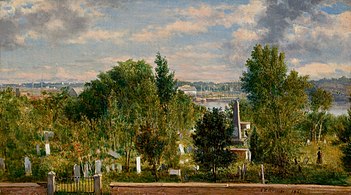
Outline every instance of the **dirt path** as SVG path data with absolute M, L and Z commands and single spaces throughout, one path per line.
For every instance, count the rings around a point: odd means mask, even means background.
M 271 194 L 351 194 L 351 187 L 336 186 L 316 185 L 296 185 L 274 184 L 229 184 L 224 183 L 219 184 L 205 183 L 122 183 L 114 182 L 110 184 L 112 194 L 197 194 L 201 195 L 206 194 Z

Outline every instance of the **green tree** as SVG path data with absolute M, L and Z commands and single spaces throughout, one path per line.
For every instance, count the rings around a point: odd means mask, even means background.
M 295 156 L 298 148 L 296 130 L 298 125 L 304 117 L 304 111 L 308 99 L 305 91 L 310 85 L 307 80 L 308 76 L 300 77 L 296 71 L 292 71 L 287 75 L 287 67 L 284 61 L 285 56 L 284 53 L 278 53 L 278 48 L 266 46 L 263 49 L 261 45 L 256 45 L 251 54 L 251 58 L 247 60 L 246 64 L 247 70 L 241 78 L 243 91 L 247 93 L 249 102 L 253 108 L 253 121 L 258 129 L 258 132 L 262 140 L 263 154 L 263 160 L 268 163 L 279 166 L 283 170 L 292 160 Z
M 262 153 L 262 148 L 260 147 L 260 143 L 259 136 L 257 132 L 256 127 L 253 127 L 253 130 L 250 136 L 249 146 L 251 154 L 251 160 L 254 162 L 260 162 L 261 160 L 260 155 L 258 155 Z
M 347 142 L 346 143 L 347 145 L 342 148 L 343 154 L 341 161 L 342 160 L 344 167 L 346 171 L 351 172 L 351 104 L 350 107 L 348 110 L 348 116 L 346 119 L 344 123 L 346 127 L 342 134 L 341 141 Z M 351 101 L 351 94 L 350 92 L 349 101 L 350 103 Z M 340 140 L 340 137 L 339 138 Z
M 311 125 L 309 129 L 310 129 L 310 139 L 319 142 L 321 138 L 323 126 L 326 120 L 326 113 L 330 108 L 332 104 L 333 98 L 332 94 L 331 93 L 320 88 L 319 88 L 312 90 L 310 94 L 311 98 L 311 112 L 308 117 L 309 120 Z
M 157 167 L 158 167 L 160 160 L 165 148 L 167 141 L 167 136 L 166 136 L 164 131 L 158 127 L 157 128 L 157 123 L 152 123 L 148 120 L 145 124 L 141 125 L 140 129 L 137 134 L 136 139 L 136 147 L 139 152 L 139 153 L 143 154 L 143 156 L 152 166 L 153 175 L 155 176 L 155 179 L 157 182 L 158 178 Z
M 161 105 L 164 106 L 171 101 L 176 92 L 176 81 L 174 78 L 174 72 L 170 72 L 166 58 L 161 56 L 159 52 L 158 52 L 156 56 L 155 62 L 157 66 L 156 67 L 155 69 L 156 73 L 156 83 L 158 95 L 159 96 Z
M 197 122 L 193 139 L 195 148 L 194 156 L 195 162 L 199 164 L 203 169 L 207 171 L 211 171 L 215 181 L 216 181 L 218 168 L 224 167 L 228 167 L 231 163 L 235 161 L 236 155 L 229 150 L 229 146 L 233 145 L 232 136 L 233 130 L 230 126 L 227 118 L 225 112 L 217 108 L 213 108 L 212 111 L 208 110 L 204 115 L 202 119 Z
M 102 81 L 107 83 L 115 95 L 113 102 L 116 114 L 113 119 L 114 126 L 118 140 L 118 146 L 124 149 L 125 163 L 126 170 L 129 171 L 129 167 L 131 156 L 135 148 L 135 142 L 136 136 L 142 124 L 144 124 L 147 119 L 153 118 L 154 113 L 158 100 L 154 76 L 152 71 L 152 67 L 143 60 L 139 61 L 127 60 L 128 61 L 118 63 L 118 66 L 113 67 L 113 69 L 107 72 L 106 75 Z

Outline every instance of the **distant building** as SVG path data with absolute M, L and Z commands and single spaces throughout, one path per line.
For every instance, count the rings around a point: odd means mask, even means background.
M 182 91 L 186 94 L 190 96 L 196 97 L 196 88 L 193 86 L 187 85 L 186 85 L 179 87 L 178 90 Z
M 68 94 L 69 96 L 74 97 L 78 97 L 84 90 L 84 88 L 76 87 L 78 88 L 69 87 Z

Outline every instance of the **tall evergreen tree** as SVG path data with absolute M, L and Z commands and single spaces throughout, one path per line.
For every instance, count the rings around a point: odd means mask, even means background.
M 161 56 L 162 55 L 158 52 L 156 56 L 155 62 L 157 66 L 155 69 L 156 73 L 156 83 L 158 95 L 159 96 L 161 105 L 165 106 L 164 105 L 171 101 L 176 92 L 176 81 L 174 78 L 174 72 L 170 72 L 166 58 Z
M 230 151 L 229 148 L 233 143 L 232 137 L 233 131 L 229 124 L 230 123 L 226 116 L 225 112 L 217 108 L 213 108 L 212 111 L 208 110 L 204 115 L 202 119 L 198 121 L 195 129 L 195 134 L 193 135 L 194 145 L 196 149 L 194 153 L 194 159 L 204 170 L 208 171 L 212 170 L 212 174 L 215 181 L 217 177 L 217 172 L 218 168 L 223 167 L 228 167 L 231 163 L 235 161 L 235 154 Z

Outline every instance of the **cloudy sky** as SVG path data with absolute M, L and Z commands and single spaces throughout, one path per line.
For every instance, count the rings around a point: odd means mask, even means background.
M 216 82 L 237 81 L 245 68 L 244 64 L 256 43 L 276 45 L 286 54 L 286 61 L 290 70 L 294 69 L 301 73 L 310 75 L 311 79 L 351 76 L 351 0 L 192 0 L 71 0 L 0 0 L 0 83 L 13 83 L 42 81 L 88 81 L 95 78 L 99 72 L 107 71 L 119 61 L 124 61 L 131 58 L 135 60 L 144 59 L 152 66 L 157 51 L 167 58 L 170 68 L 174 70 L 178 79 L 189 81 L 212 81 Z

